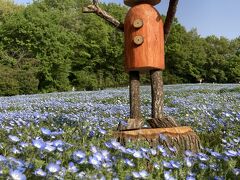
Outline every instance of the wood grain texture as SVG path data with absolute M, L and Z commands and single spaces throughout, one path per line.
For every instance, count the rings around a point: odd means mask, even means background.
M 165 69 L 164 58 L 164 41 L 163 22 L 161 17 L 159 13 L 152 5 L 148 4 L 140 4 L 131 8 L 128 12 L 126 16 L 124 26 L 125 48 L 125 67 L 126 71 L 145 71 L 155 69 Z M 134 42 L 134 37 L 141 36 L 144 38 L 144 42 L 138 46 Z M 140 19 L 143 21 L 143 26 L 140 28 L 135 28 L 133 25 L 135 20 Z
M 124 0 L 124 4 L 128 6 L 132 7 L 140 3 L 147 3 L 153 5 L 153 6 L 161 2 L 161 0 Z

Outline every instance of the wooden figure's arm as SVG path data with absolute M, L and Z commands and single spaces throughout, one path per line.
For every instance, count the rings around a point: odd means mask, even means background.
M 123 32 L 124 31 L 124 27 L 123 23 L 120 22 L 116 19 L 110 15 L 105 11 L 100 8 L 97 3 L 97 0 L 93 0 L 93 4 L 83 8 L 83 13 L 94 13 L 105 20 L 113 26 L 117 28 L 119 30 Z
M 164 38 L 166 43 L 168 36 L 170 32 L 171 26 L 175 16 L 177 8 L 177 5 L 179 0 L 170 0 L 168 9 L 167 14 L 164 25 Z

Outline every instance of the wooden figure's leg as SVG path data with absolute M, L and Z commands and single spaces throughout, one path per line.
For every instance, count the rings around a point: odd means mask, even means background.
M 141 128 L 142 124 L 141 117 L 140 98 L 140 79 L 139 72 L 137 71 L 131 71 L 129 72 L 130 88 L 130 118 L 128 122 L 128 126 L 127 129 L 140 128 Z
M 163 111 L 163 103 L 164 99 L 163 88 L 163 84 L 162 71 L 160 70 L 152 70 L 150 71 L 151 85 L 152 103 L 152 119 L 148 120 L 148 124 L 149 123 L 151 127 L 155 128 L 159 127 L 160 128 L 173 127 L 177 127 L 178 125 L 174 119 L 174 118 L 168 116 L 164 116 Z

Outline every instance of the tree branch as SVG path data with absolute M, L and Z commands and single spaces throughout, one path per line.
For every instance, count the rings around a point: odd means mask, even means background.
M 175 16 L 177 8 L 177 5 L 179 0 L 170 0 L 168 9 L 167 14 L 164 25 L 164 34 L 165 44 L 166 42 L 168 37 L 171 29 L 171 26 Z
M 120 22 L 116 19 L 110 15 L 105 11 L 100 8 L 99 6 L 95 5 L 88 5 L 88 6 L 83 8 L 83 13 L 94 13 L 105 20 L 113 26 L 117 28 L 119 30 L 123 32 L 124 31 L 124 27 L 123 23 Z

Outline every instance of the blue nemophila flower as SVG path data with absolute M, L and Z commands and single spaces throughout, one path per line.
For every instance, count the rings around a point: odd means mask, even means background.
M 58 130 L 60 131 L 52 131 L 51 134 L 53 136 L 61 135 L 65 132 L 62 130 Z
M 118 149 L 119 149 L 120 146 L 121 148 L 121 144 L 115 140 L 112 140 L 111 143 L 113 148 Z
M 185 155 L 190 157 L 195 155 L 194 154 L 192 151 L 188 150 L 186 150 L 185 153 Z
M 56 140 L 52 142 L 54 146 L 58 148 L 59 147 L 65 146 L 64 145 L 65 143 L 61 140 Z
M 110 158 L 110 153 L 106 150 L 102 150 L 101 152 L 105 160 L 109 160 Z
M 166 161 L 162 161 L 163 166 L 167 168 L 171 168 L 172 170 L 173 167 L 171 163 Z
M 99 160 L 97 161 L 101 161 L 100 162 L 104 160 L 104 159 L 103 155 L 99 152 L 95 153 L 92 155 Z
M 83 151 L 79 150 L 77 152 L 76 150 L 73 154 L 73 159 L 76 161 L 78 161 L 86 157 L 86 155 Z
M 155 156 L 157 153 L 156 149 L 150 149 L 150 151 L 151 155 Z
M 108 132 L 107 131 L 103 129 L 99 128 L 99 132 L 104 135 Z
M 137 149 L 133 154 L 134 157 L 139 158 L 143 158 L 141 151 L 137 151 Z
M 47 168 L 47 169 L 50 173 L 54 173 L 59 172 L 61 168 L 60 167 L 58 164 L 54 163 L 49 163 L 46 168 Z
M 20 150 L 15 147 L 13 147 L 11 151 L 15 154 L 20 154 L 22 152 Z
M 37 176 L 45 177 L 47 173 L 40 168 L 36 170 L 35 170 L 34 174 Z
M 97 153 L 98 151 L 97 147 L 96 146 L 92 146 L 91 145 L 90 150 L 92 153 Z
M 44 149 L 45 150 L 48 152 L 52 152 L 56 150 L 56 147 L 53 146 L 48 143 L 46 143 L 46 145 Z
M 234 157 L 238 155 L 238 152 L 237 151 L 229 150 L 224 152 L 226 153 L 225 154 L 230 157 Z
M 23 148 L 25 148 L 29 146 L 29 143 L 23 142 L 19 143 L 19 145 Z
M 186 180 L 195 180 L 197 179 L 193 176 L 189 176 L 189 174 L 186 178 Z
M 21 140 L 16 136 L 10 135 L 8 136 L 11 141 L 14 142 L 19 142 Z
M 216 176 L 215 176 L 213 180 L 224 180 L 225 178 L 224 177 Z
M 170 162 L 172 167 L 178 169 L 181 167 L 181 166 L 180 162 L 172 160 Z
M 207 165 L 203 164 L 205 163 L 200 163 L 199 166 L 200 169 L 207 169 Z
M 7 159 L 5 156 L 1 155 L 0 156 L 0 162 L 5 162 Z
M 18 170 L 14 170 L 12 171 L 11 169 L 9 174 L 10 176 L 13 180 L 26 180 L 26 176 L 20 171 Z
M 174 180 L 176 179 L 172 176 L 171 175 L 171 171 L 164 171 L 164 176 L 165 180 Z
M 155 168 L 159 170 L 160 169 L 160 165 L 158 163 L 154 163 L 153 166 Z
M 140 171 L 139 173 L 141 177 L 141 178 L 145 179 L 146 178 L 149 176 L 148 172 L 145 170 Z
M 134 167 L 136 165 L 133 163 L 134 162 L 128 159 L 124 159 L 125 164 L 126 164 L 131 167 Z
M 73 164 L 75 163 L 71 162 L 68 164 L 68 171 L 72 173 L 76 173 L 78 170 L 78 168 Z
M 36 140 L 32 140 L 32 142 L 33 146 L 34 146 L 39 149 L 41 150 L 45 148 L 46 144 L 43 140 L 44 139 L 34 139 Z
M 141 178 L 141 174 L 140 176 L 139 172 L 134 172 L 136 171 L 132 172 L 133 177 L 136 178 Z
M 183 158 L 185 159 L 185 164 L 186 162 L 187 167 L 192 167 L 194 163 L 192 159 L 188 157 Z
M 221 158 L 223 156 L 219 153 L 214 151 L 209 152 L 211 153 L 211 155 L 217 158 Z
M 234 168 L 233 171 L 234 175 L 238 176 L 239 174 L 240 176 L 240 168 Z
M 157 148 L 161 153 L 166 153 L 166 152 L 165 148 L 161 145 L 158 145 Z
M 94 166 L 99 166 L 100 164 L 99 160 L 95 157 L 94 156 L 90 156 L 89 159 L 89 163 L 93 165 Z
M 167 137 L 163 134 L 160 134 L 159 136 L 160 140 L 165 141 L 167 141 Z
M 46 128 L 42 127 L 41 130 L 41 132 L 45 135 L 50 136 L 51 134 L 51 130 L 50 130 Z
M 203 153 L 198 153 L 197 156 L 199 160 L 203 161 L 207 161 L 209 159 L 207 155 Z

